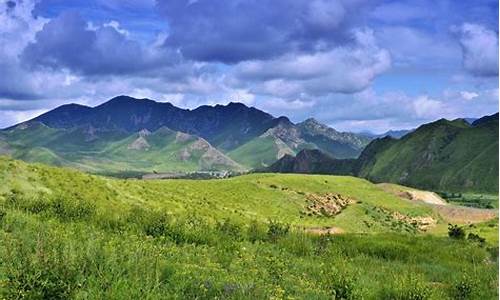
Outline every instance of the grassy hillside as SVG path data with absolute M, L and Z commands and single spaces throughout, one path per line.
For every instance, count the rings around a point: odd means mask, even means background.
M 63 298 L 109 299 L 158 298 L 191 299 L 198 298 L 273 299 L 330 299 L 334 298 L 353 299 L 443 299 L 461 297 L 493 299 L 498 297 L 497 257 L 489 244 L 481 245 L 477 242 L 449 239 L 444 231 L 425 234 L 405 220 L 394 220 L 395 213 L 409 217 L 431 217 L 443 222 L 429 206 L 401 199 L 364 180 L 350 177 L 324 176 L 257 174 L 222 180 L 196 181 L 182 180 L 150 181 L 110 179 L 65 169 L 28 164 L 0 157 L 0 295 L 6 298 Z M 311 200 L 334 192 L 357 202 L 351 203 L 336 216 L 306 213 Z M 305 233 L 302 228 L 334 227 L 347 233 L 333 236 L 321 236 Z M 496 232 L 498 223 L 494 221 L 487 228 Z
M 296 153 L 291 149 L 285 143 L 281 142 L 270 136 L 266 137 L 260 137 L 256 138 L 228 153 L 228 156 L 246 166 L 252 167 L 261 166 L 266 166 L 271 164 L 281 157 L 280 155 Z
M 498 146 L 498 114 L 482 118 L 472 124 L 468 123 L 461 119 L 450 121 L 443 119 L 422 126 L 400 139 L 395 139 L 388 137 L 374 140 L 366 147 L 357 159 L 335 159 L 323 153 L 315 153 L 315 151 L 305 151 L 294 157 L 286 157 L 270 166 L 267 170 L 275 172 L 289 172 L 351 175 L 366 178 L 374 182 L 391 182 L 444 193 L 463 192 L 481 194 L 498 194 Z
M 213 147 L 205 140 L 194 136 L 178 132 L 162 127 L 154 132 L 142 131 L 131 135 L 121 131 L 95 131 L 88 128 L 56 129 L 48 127 L 40 123 L 32 123 L 24 126 L 20 126 L 1 133 L 5 144 L 10 147 L 10 153 L 13 157 L 30 162 L 40 162 L 60 166 L 69 166 L 94 173 L 117 174 L 134 172 L 141 173 L 183 171 L 212 170 L 243 170 L 240 165 Z
M 373 156 L 369 158 L 369 165 L 362 166 L 358 175 L 379 182 L 395 182 L 427 189 L 442 191 L 470 191 L 498 193 L 498 117 L 490 122 L 474 126 L 470 126 L 462 120 L 449 121 L 441 120 L 423 126 L 399 140 L 390 142 L 382 151 L 376 151 Z
M 229 156 L 249 168 L 258 169 L 270 166 L 285 155 L 295 155 L 305 149 L 309 150 L 318 149 L 335 158 L 353 158 L 358 156 L 363 148 L 368 144 L 369 139 L 357 135 L 352 133 L 343 132 L 339 132 L 313 119 L 309 119 L 301 123 L 295 125 L 285 118 L 279 118 L 282 120 L 275 127 L 271 128 L 262 135 L 255 138 L 228 153 Z

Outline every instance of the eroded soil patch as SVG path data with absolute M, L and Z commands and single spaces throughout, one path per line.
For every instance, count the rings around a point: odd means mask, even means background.
M 426 231 L 430 228 L 436 225 L 437 221 L 433 218 L 429 216 L 416 216 L 414 217 L 406 215 L 396 211 L 391 211 L 387 209 L 380 207 L 375 206 L 371 206 L 366 209 L 366 214 L 370 216 L 374 221 L 380 224 L 384 227 L 388 227 L 392 229 L 392 231 L 399 232 L 406 232 L 415 233 L 421 231 Z M 365 224 L 369 227 L 371 226 L 370 222 Z
M 305 232 L 317 235 L 331 235 L 340 234 L 344 233 L 344 230 L 338 227 L 332 227 L 334 226 L 330 227 L 316 227 L 304 228 Z
M 334 216 L 338 214 L 349 205 L 357 202 L 353 199 L 339 194 L 330 193 L 322 195 L 316 194 L 308 194 L 306 198 L 308 203 L 306 207 L 305 214 L 309 216 L 325 216 L 330 217 Z

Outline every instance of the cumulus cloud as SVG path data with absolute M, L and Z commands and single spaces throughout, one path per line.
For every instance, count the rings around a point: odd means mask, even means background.
M 128 39 L 126 34 L 116 21 L 108 23 L 96 29 L 89 28 L 88 24 L 78 13 L 68 12 L 62 14 L 46 23 L 42 30 L 36 33 L 35 40 L 26 47 L 22 55 L 24 62 L 33 67 L 45 67 L 57 70 L 66 68 L 78 73 L 90 75 L 109 74 L 123 74 L 146 71 L 170 64 L 175 63 L 177 58 L 175 54 L 164 49 L 143 48 L 139 42 Z
M 498 40 L 489 29 L 497 26 L 498 3 L 493 1 L 442 2 L 423 0 L 416 4 L 409 1 L 369 0 L 276 0 L 268 2 L 255 0 L 88 0 L 9 0 L 0 3 L 0 127 L 64 103 L 73 102 L 94 105 L 120 94 L 151 98 L 190 108 L 203 104 L 241 101 L 278 115 L 286 114 L 296 121 L 313 116 L 334 126 L 394 127 L 409 127 L 441 117 L 478 116 L 496 111 L 498 106 L 498 85 L 493 75 L 497 75 Z M 461 81 L 446 79 L 456 73 L 462 61 L 467 72 L 460 73 Z M 450 24 L 464 24 L 450 34 Z M 437 94 L 441 84 L 449 93 Z
M 474 92 L 465 91 L 461 91 L 460 94 L 463 99 L 468 100 L 473 100 L 473 99 L 478 97 L 479 95 L 478 93 Z
M 378 6 L 371 12 L 371 16 L 381 21 L 385 22 L 398 23 L 411 21 L 423 19 L 427 19 L 432 18 L 436 16 L 436 11 L 429 9 L 429 1 L 418 1 L 421 3 L 398 1 L 396 2 L 384 3 Z
M 469 23 L 465 23 L 459 27 L 454 29 L 459 35 L 459 40 L 463 53 L 463 64 L 465 69 L 475 75 L 480 76 L 498 76 L 498 71 L 499 63 L 498 58 L 499 54 L 498 33 L 492 30 L 488 29 L 481 25 Z
M 387 70 L 391 64 L 391 59 L 388 51 L 379 47 L 376 43 L 372 30 L 365 29 L 359 30 L 353 32 L 354 43 L 344 46 L 336 47 L 327 51 L 320 51 L 310 54 L 291 54 L 267 61 L 260 60 L 243 62 L 235 66 L 235 76 L 242 82 L 253 81 L 258 83 L 254 88 L 257 92 L 282 97 L 296 97 L 303 94 L 319 96 L 331 93 L 349 93 L 358 92 L 368 87 L 376 76 Z
M 159 0 L 157 5 L 168 21 L 171 30 L 165 45 L 180 50 L 186 58 L 204 61 L 215 61 L 227 63 L 235 63 L 246 60 L 259 59 L 267 59 L 297 50 L 311 50 L 318 41 L 327 45 L 341 41 L 346 38 L 345 33 L 351 22 L 356 19 L 361 9 L 360 4 L 367 1 L 327 0 L 299 0 L 295 1 L 283 0 L 276 0 L 271 2 L 259 1 L 227 1 L 217 0 L 213 1 Z

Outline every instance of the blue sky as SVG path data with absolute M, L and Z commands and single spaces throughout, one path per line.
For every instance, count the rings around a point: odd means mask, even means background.
M 498 1 L 418 0 L 406 1 L 352 0 L 226 0 L 8 0 L 0 2 L 0 111 L 0 127 L 5 127 L 27 119 L 62 104 L 72 102 L 95 106 L 119 94 L 170 102 L 181 107 L 192 108 L 200 105 L 239 101 L 269 112 L 276 116 L 285 115 L 298 122 L 310 116 L 341 130 L 381 132 L 390 129 L 411 128 L 438 118 L 477 117 L 498 112 Z

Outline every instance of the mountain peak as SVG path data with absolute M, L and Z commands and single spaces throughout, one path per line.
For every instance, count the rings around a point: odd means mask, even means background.
M 249 108 L 247 105 L 241 102 L 230 102 L 225 106 L 230 107 L 234 107 Z
M 309 118 L 303 121 L 302 123 L 307 124 L 324 125 L 321 123 L 316 119 L 312 117 L 310 118 Z
M 293 125 L 293 124 L 288 117 L 284 116 L 279 116 L 281 117 L 276 118 L 277 124 L 288 125 Z
M 105 106 L 119 104 L 128 104 L 143 103 L 147 102 L 154 103 L 159 103 L 155 101 L 145 98 L 140 99 L 124 95 L 114 97 L 101 105 L 98 106 Z

